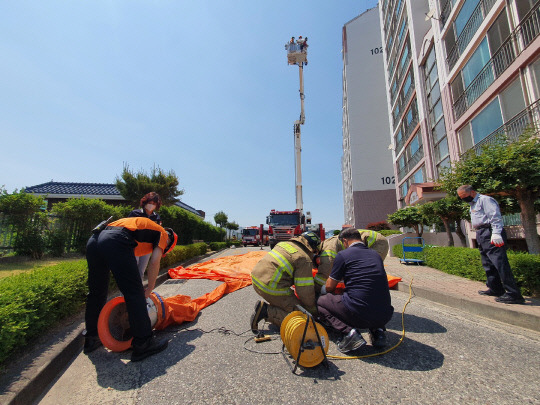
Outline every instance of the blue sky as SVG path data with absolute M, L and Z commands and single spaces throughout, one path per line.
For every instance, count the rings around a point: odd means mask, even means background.
M 216 212 L 223 211 L 241 226 L 263 224 L 270 209 L 295 209 L 293 124 L 300 114 L 298 66 L 287 66 L 284 44 L 292 36 L 307 36 L 309 45 L 308 64 L 304 69 L 306 122 L 302 129 L 302 166 L 304 210 L 311 211 L 314 223 L 322 222 L 327 229 L 339 228 L 343 222 L 343 204 L 341 170 L 342 142 L 342 82 L 341 35 L 343 25 L 377 3 L 373 0 L 308 1 L 131 0 L 26 1 L 18 0 L 0 2 L 0 131 L 2 149 L 0 185 L 9 191 L 50 181 L 112 183 L 127 163 L 131 169 L 149 171 L 155 165 L 167 171 L 174 170 L 185 192 L 182 201 L 205 212 L 210 223 Z

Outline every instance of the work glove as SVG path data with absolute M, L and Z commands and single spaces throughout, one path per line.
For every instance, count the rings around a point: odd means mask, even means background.
M 504 244 L 504 242 L 502 236 L 499 234 L 497 234 L 493 233 L 491 237 L 491 244 L 492 244 L 498 247 L 502 247 Z
M 321 289 L 320 295 L 324 295 L 327 294 L 326 287 L 326 285 L 323 285 Z

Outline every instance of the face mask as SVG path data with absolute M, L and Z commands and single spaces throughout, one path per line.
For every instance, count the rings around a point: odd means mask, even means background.
M 156 206 L 157 205 L 151 204 L 147 204 L 145 207 L 145 209 L 151 212 L 153 212 L 155 210 Z
M 466 196 L 468 197 L 461 198 L 461 200 L 466 202 L 468 203 L 473 201 L 474 197 L 470 196 Z

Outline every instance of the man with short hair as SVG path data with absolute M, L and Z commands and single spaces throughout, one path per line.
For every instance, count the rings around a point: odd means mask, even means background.
M 481 261 L 487 277 L 486 285 L 489 289 L 477 291 L 481 295 L 494 296 L 497 302 L 508 304 L 521 304 L 525 302 L 515 282 L 506 252 L 507 237 L 503 226 L 503 222 L 498 203 L 494 198 L 477 193 L 471 185 L 462 185 L 457 190 L 458 197 L 470 205 L 471 224 L 476 231 L 476 239 L 481 257 Z
M 322 242 L 320 253 L 316 258 L 316 262 L 314 264 L 317 269 L 317 272 L 314 278 L 316 294 L 320 294 L 321 289 L 325 284 L 328 277 L 332 269 L 333 263 L 337 253 L 344 249 L 343 244 L 339 238 L 339 235 L 335 235 Z M 389 250 L 389 244 L 387 238 L 380 233 L 372 230 L 362 229 L 356 229 L 360 236 L 360 241 L 368 247 L 376 251 L 384 261 Z
M 369 328 L 374 347 L 382 347 L 386 346 L 385 325 L 392 317 L 394 309 L 392 306 L 387 277 L 381 256 L 362 242 L 360 233 L 355 228 L 348 228 L 340 233 L 339 238 L 342 242 L 344 249 L 337 254 L 330 274 L 317 302 L 318 311 L 324 323 L 328 324 L 337 331 L 342 333 L 343 337 L 337 348 L 344 354 L 361 348 L 366 342 L 357 330 Z M 345 289 L 342 295 L 333 294 L 337 285 L 342 279 L 345 285 Z

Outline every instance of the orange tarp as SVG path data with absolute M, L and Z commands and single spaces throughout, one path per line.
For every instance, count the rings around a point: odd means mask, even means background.
M 194 299 L 185 295 L 178 295 L 164 299 L 165 304 L 165 312 L 163 321 L 156 325 L 156 329 L 163 329 L 172 324 L 179 324 L 186 321 L 191 321 L 195 319 L 200 310 L 216 302 L 225 295 L 247 286 L 251 284 L 251 271 L 255 265 L 267 252 L 265 251 L 258 251 L 240 255 L 223 257 L 190 266 L 186 269 L 181 266 L 169 270 L 169 276 L 174 279 L 207 279 L 221 281 L 225 282 L 212 291 L 198 298 Z

